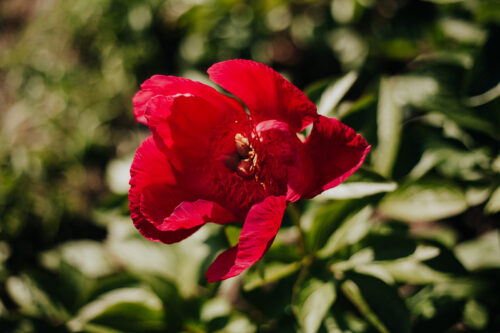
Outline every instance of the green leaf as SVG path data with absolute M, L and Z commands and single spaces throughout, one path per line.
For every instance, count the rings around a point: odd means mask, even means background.
M 378 142 L 372 154 L 373 166 L 376 171 L 383 176 L 390 177 L 392 173 L 393 166 L 395 162 L 400 143 L 401 130 L 402 126 L 403 114 L 402 105 L 395 100 L 393 94 L 396 84 L 396 78 L 383 78 L 380 83 L 378 108 L 377 113 L 377 130 Z
M 20 277 L 12 276 L 7 279 L 6 284 L 6 290 L 11 298 L 20 308 L 21 313 L 31 316 L 41 318 L 45 318 L 55 323 L 60 323 L 65 321 L 68 315 L 65 309 L 53 299 L 48 291 L 43 290 L 39 284 L 32 278 L 26 275 L 21 275 Z
M 215 331 L 214 333 L 237 333 L 244 332 L 253 333 L 257 331 L 257 327 L 246 317 L 242 315 L 234 315 L 229 318 L 229 322 L 227 324 L 223 329 Z M 202 332 L 204 331 L 199 331 Z
M 201 310 L 200 317 L 203 321 L 208 322 L 216 318 L 221 317 L 229 316 L 231 312 L 231 305 L 227 299 L 222 297 L 217 297 L 210 299 L 202 306 Z
M 343 76 L 339 80 L 335 81 L 327 87 L 321 96 L 318 106 L 318 113 L 325 116 L 329 116 L 338 104 L 342 98 L 348 91 L 352 86 L 358 77 L 358 72 L 352 71 Z
M 344 306 L 338 304 L 338 301 L 332 308 L 325 318 L 324 322 L 324 326 L 327 332 L 332 333 L 341 333 L 345 332 L 362 333 L 370 332 L 370 325 L 351 311 Z
M 442 273 L 431 268 L 427 265 L 417 260 L 409 259 L 403 259 L 399 260 L 391 261 L 377 265 L 390 275 L 395 282 L 409 283 L 419 285 L 447 281 L 452 277 L 448 274 Z M 358 271 L 363 272 L 367 272 L 366 267 L 363 267 Z
M 488 323 L 488 309 L 484 305 L 472 299 L 465 304 L 464 313 L 464 321 L 467 326 L 476 330 L 481 330 L 485 328 Z
M 161 332 L 165 329 L 164 314 L 161 300 L 154 293 L 142 288 L 124 288 L 114 290 L 104 294 L 96 300 L 88 304 L 81 308 L 77 316 L 68 323 L 68 327 L 74 331 L 79 331 L 84 330 L 87 324 L 114 329 L 125 332 Z
M 123 266 L 127 271 L 142 274 L 152 274 L 168 278 L 177 283 L 180 291 L 183 295 L 191 295 L 196 292 L 200 275 L 201 264 L 205 261 L 210 252 L 209 246 L 204 242 L 213 232 L 218 230 L 217 226 L 213 225 L 208 225 L 201 229 L 196 234 L 181 242 L 167 246 L 164 244 L 151 242 L 143 238 L 135 229 L 130 221 L 115 221 L 108 226 L 110 230 L 105 246 L 117 264 Z
M 352 272 L 346 275 L 347 280 L 343 282 L 341 286 L 342 290 L 345 294 L 364 316 L 378 331 L 383 333 L 396 332 L 410 332 L 410 316 L 405 304 L 401 299 L 395 289 L 382 281 L 372 276 L 364 275 Z
M 500 267 L 500 232 L 496 230 L 487 233 L 478 238 L 458 244 L 455 248 L 455 253 L 458 258 L 468 270 L 474 270 L 486 268 Z
M 325 191 L 313 199 L 318 201 L 331 199 L 338 200 L 357 198 L 360 198 L 371 195 L 386 192 L 390 192 L 394 191 L 397 187 L 397 183 L 393 182 L 351 182 L 347 183 L 344 183 L 333 188 Z
M 486 213 L 490 214 L 494 214 L 500 212 L 500 187 L 499 187 L 492 193 L 484 209 Z
M 294 313 L 304 333 L 313 333 L 317 332 L 323 320 L 336 298 L 336 291 L 333 282 L 326 282 L 316 279 L 310 279 L 301 285 L 294 304 L 292 304 Z
M 378 245 L 375 243 L 370 247 L 365 248 L 357 252 L 346 261 L 336 262 L 330 267 L 334 271 L 348 271 L 353 270 L 357 272 L 373 276 L 378 278 L 389 284 L 393 284 L 399 282 L 417 284 L 423 284 L 447 281 L 452 277 L 451 275 L 434 269 L 425 263 L 425 261 L 435 258 L 440 254 L 440 249 L 432 246 L 418 245 L 413 251 L 411 246 L 407 249 L 402 247 L 408 240 L 401 239 L 401 244 L 395 244 L 387 237 L 384 243 Z
M 296 272 L 301 266 L 299 262 L 290 263 L 288 264 L 277 262 L 272 262 L 270 263 L 265 263 L 265 266 L 263 268 L 263 272 L 252 270 L 246 275 L 243 287 L 244 291 L 250 291 L 254 289 L 262 286 L 266 284 L 274 282 L 286 277 Z
M 430 139 L 427 145 L 428 146 L 417 165 L 412 170 L 409 175 L 410 178 L 415 180 L 422 177 L 432 169 L 437 168 L 440 173 L 450 178 L 455 177 L 459 177 L 465 180 L 474 181 L 482 179 L 485 176 L 481 169 L 486 169 L 490 160 L 489 153 L 486 149 L 479 149 L 467 151 L 458 149 L 450 145 L 443 144 L 432 139 Z
M 362 168 L 350 177 L 343 183 L 316 196 L 313 200 L 318 201 L 323 201 L 331 199 L 337 200 L 344 199 L 360 198 L 379 193 L 394 191 L 397 187 L 397 183 L 390 181 L 373 171 Z
M 478 330 L 482 330 L 487 326 L 488 322 L 488 309 L 483 305 L 475 300 L 469 300 L 466 304 L 464 310 L 464 321 L 467 326 L 473 329 Z
M 88 240 L 80 240 L 76 241 L 70 241 L 61 245 L 56 249 L 42 254 L 42 261 L 50 268 L 56 268 L 51 266 L 58 263 L 61 259 L 78 269 L 84 274 L 89 277 L 96 278 L 110 274 L 112 271 L 112 267 L 102 246 L 102 244 L 96 241 Z
M 442 19 L 438 22 L 441 32 L 448 38 L 456 41 L 463 44 L 481 45 L 484 43 L 486 35 L 486 31 L 482 29 L 477 25 L 471 22 L 466 20 L 461 20 L 447 17 Z
M 346 218 L 362 209 L 366 206 L 368 199 L 353 200 L 345 200 L 332 202 L 327 205 L 319 205 L 310 207 L 302 217 L 301 224 L 306 233 L 306 244 L 309 249 L 314 250 L 322 248 L 332 233 L 344 222 Z
M 330 237 L 327 241 L 325 245 L 316 255 L 320 258 L 326 258 L 331 256 L 339 250 L 344 247 L 355 243 L 365 236 L 368 232 L 372 224 L 370 218 L 374 211 L 373 206 L 367 206 L 348 218 Z
M 407 183 L 388 195 L 384 197 L 379 206 L 381 213 L 389 217 L 406 222 L 424 222 L 438 220 L 459 214 L 467 209 L 467 204 L 465 196 L 460 190 L 451 184 L 446 183 L 439 181 L 420 181 L 416 183 Z

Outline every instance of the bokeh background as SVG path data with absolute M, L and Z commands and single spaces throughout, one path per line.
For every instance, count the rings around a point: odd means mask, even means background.
M 307 332 L 500 332 L 500 98 L 500 2 L 496 0 L 269 0 L 241 1 L 233 0 L 1 0 L 0 5 L 0 332 Z M 203 273 L 219 251 L 236 242 L 241 225 L 207 226 L 185 241 L 171 246 L 145 241 L 134 228 L 129 217 L 127 196 L 130 164 L 136 148 L 149 132 L 133 120 L 131 99 L 142 81 L 154 74 L 172 74 L 208 83 L 205 71 L 214 62 L 233 58 L 253 59 L 273 66 L 306 93 L 322 114 L 339 118 L 360 133 L 374 146 L 363 168 L 344 184 L 316 198 L 289 207 L 277 239 L 267 256 L 245 274 L 218 284 L 207 284 Z

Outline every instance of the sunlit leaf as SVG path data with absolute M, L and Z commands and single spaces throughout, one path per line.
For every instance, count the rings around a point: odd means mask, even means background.
M 343 247 L 354 243 L 361 239 L 369 230 L 372 224 L 370 218 L 374 211 L 371 206 L 367 206 L 350 217 L 330 236 L 325 245 L 317 254 L 319 258 L 325 258 L 330 256 Z
M 303 228 L 306 232 L 306 245 L 312 249 L 318 249 L 324 246 L 324 245 L 330 236 L 344 221 L 348 216 L 353 214 L 365 207 L 366 204 L 362 201 L 356 200 L 344 200 L 333 202 L 327 205 L 316 206 L 316 207 L 309 210 L 302 218 L 301 223 Z
M 292 304 L 295 315 L 304 333 L 313 333 L 317 332 L 327 312 L 334 302 L 336 298 L 336 291 L 333 282 L 325 282 L 315 279 L 309 279 L 299 287 L 301 288 L 297 293 L 295 304 Z
M 491 214 L 497 213 L 500 212 L 500 187 L 499 187 L 492 193 L 484 209 L 486 213 Z
M 461 43 L 468 44 L 478 44 L 480 45 L 484 42 L 486 35 L 485 31 L 474 24 L 468 21 L 449 18 L 444 18 L 439 21 L 439 25 L 442 31 L 446 37 L 457 41 Z
M 42 318 L 46 318 L 51 321 L 61 323 L 65 321 L 68 315 L 65 309 L 60 306 L 51 296 L 48 292 L 40 288 L 36 281 L 28 276 L 24 275 L 19 277 L 15 276 L 9 277 L 6 282 L 6 290 L 11 298 L 20 308 L 21 312 L 29 316 Z
M 474 300 L 469 300 L 466 304 L 464 308 L 464 321 L 468 327 L 471 327 L 472 329 L 479 330 L 484 329 L 488 322 L 488 311 L 486 307 L 480 303 Z
M 58 260 L 62 259 L 80 270 L 81 272 L 90 277 L 97 278 L 108 274 L 112 272 L 112 267 L 102 246 L 101 243 L 90 240 L 80 240 L 63 243 L 58 249 L 47 252 L 42 255 L 42 259 L 49 266 L 54 265 L 53 261 L 55 260 L 57 265 Z M 60 258 L 52 257 L 54 256 L 58 256 Z
M 104 294 L 94 301 L 81 308 L 77 316 L 68 323 L 68 327 L 74 331 L 84 330 L 88 322 L 97 326 L 101 326 L 126 332 L 148 331 L 163 331 L 165 324 L 163 320 L 164 316 L 162 304 L 156 295 L 145 289 L 139 288 L 128 288 L 124 289 L 117 289 Z
M 240 315 L 231 316 L 228 323 L 223 329 L 215 331 L 215 333 L 236 333 L 245 332 L 252 333 L 257 331 L 256 327 L 249 319 L 244 316 Z
M 110 230 L 109 238 L 105 245 L 112 255 L 115 260 L 132 272 L 153 274 L 167 278 L 177 282 L 180 289 L 183 294 L 188 295 L 194 293 L 198 284 L 202 262 L 206 259 L 209 254 L 209 246 L 203 242 L 216 230 L 210 227 L 218 227 L 207 225 L 195 234 L 182 242 L 167 246 L 161 243 L 156 243 L 150 242 L 138 235 L 131 222 L 116 221 L 109 226 Z
M 456 255 L 467 269 L 472 270 L 491 267 L 500 267 L 500 232 L 496 230 L 487 233 L 475 239 L 458 244 L 455 248 L 455 253 Z
M 482 149 L 478 149 L 469 151 L 461 150 L 451 146 L 440 143 L 434 141 L 428 144 L 430 145 L 425 151 L 420 160 L 414 167 L 408 176 L 412 179 L 416 179 L 420 178 L 434 168 L 438 169 L 440 173 L 448 177 L 459 177 L 465 180 L 474 181 L 480 180 L 485 177 L 482 170 L 486 169 L 490 159 L 488 150 Z
M 315 198 L 315 200 L 319 200 L 336 199 L 336 200 L 343 199 L 359 198 L 379 193 L 388 192 L 392 192 L 397 188 L 397 184 L 394 182 L 379 183 L 361 182 L 349 182 L 337 186 L 322 193 Z
M 378 142 L 372 154 L 374 168 L 377 172 L 386 177 L 390 177 L 399 147 L 403 116 L 402 104 L 395 100 L 394 91 L 396 84 L 396 78 L 383 78 L 380 83 L 379 92 L 379 100 L 377 110 L 377 130 Z
M 355 71 L 351 71 L 343 76 L 338 80 L 329 85 L 325 90 L 321 96 L 318 106 L 318 113 L 322 115 L 327 116 L 331 113 L 338 104 L 342 98 L 348 91 L 357 79 L 358 75 Z
M 467 209 L 467 203 L 464 194 L 457 188 L 451 184 L 435 181 L 421 181 L 417 183 L 407 183 L 385 197 L 380 204 L 379 209 L 385 215 L 398 220 L 409 222 L 421 221 L 423 222 L 441 219 L 459 214 Z
M 265 265 L 262 272 L 255 271 L 251 271 L 246 275 L 243 287 L 244 291 L 249 291 L 262 286 L 269 283 L 275 282 L 296 272 L 301 267 L 299 262 L 290 263 L 288 264 L 276 262 L 265 263 Z

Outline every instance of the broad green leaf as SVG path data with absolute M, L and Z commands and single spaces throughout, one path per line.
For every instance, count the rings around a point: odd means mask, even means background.
M 386 177 L 391 177 L 393 166 L 395 162 L 400 143 L 401 132 L 403 116 L 402 104 L 395 100 L 394 93 L 397 78 L 383 78 L 380 83 L 379 92 L 379 99 L 377 111 L 377 130 L 378 142 L 372 154 L 373 164 L 375 171 Z
M 392 192 L 397 188 L 397 184 L 394 182 L 377 183 L 373 182 L 350 182 L 348 183 L 344 183 L 333 188 L 325 191 L 319 195 L 315 197 L 315 200 L 326 200 L 331 199 L 338 200 L 356 198 L 360 198 L 371 195 L 379 193 L 388 192 Z
M 402 260 L 391 261 L 379 264 L 378 266 L 382 268 L 386 272 L 397 282 L 408 283 L 419 285 L 446 281 L 452 278 L 450 275 L 434 270 L 420 261 L 409 259 L 400 259 Z M 364 267 L 361 267 L 360 272 L 365 272 Z
M 465 267 L 469 270 L 474 270 L 493 267 L 500 268 L 500 232 L 496 229 L 495 231 L 491 231 L 475 239 L 458 244 L 455 248 L 455 254 Z
M 243 333 L 241 332 L 249 333 L 253 333 L 257 331 L 257 327 L 246 317 L 241 315 L 235 315 L 231 316 L 228 323 L 223 329 L 215 331 L 214 333 Z
M 428 240 L 436 241 L 445 246 L 451 249 L 457 242 L 458 237 L 457 233 L 454 229 L 450 227 L 441 226 L 437 226 L 432 228 L 415 228 L 415 230 L 412 230 L 412 234 L 419 238 L 422 238 Z
M 304 333 L 313 333 L 317 332 L 326 314 L 336 299 L 336 291 L 333 282 L 324 282 L 317 279 L 309 279 L 299 287 L 294 304 L 292 304 L 294 313 Z
M 57 322 L 61 323 L 65 321 L 68 315 L 65 309 L 60 306 L 51 296 L 48 291 L 41 289 L 34 279 L 26 275 L 18 276 L 13 276 L 9 277 L 6 282 L 6 289 L 10 297 L 20 308 L 20 312 L 26 315 L 41 318 L 45 318 L 57 323 Z
M 350 217 L 331 235 L 322 249 L 318 251 L 317 256 L 320 258 L 324 258 L 329 257 L 342 248 L 348 245 L 355 243 L 367 234 L 372 224 L 370 218 L 374 211 L 373 207 L 367 206 Z
M 449 280 L 452 276 L 447 273 L 436 270 L 423 262 L 438 256 L 440 252 L 439 248 L 431 246 L 418 245 L 414 251 L 401 258 L 383 258 L 387 256 L 379 252 L 376 248 L 369 247 L 357 252 L 346 261 L 334 263 L 331 267 L 334 272 L 341 271 L 346 272 L 351 270 L 376 277 L 389 284 L 396 282 L 419 284 L 435 283 Z M 384 245 L 388 252 L 394 253 L 402 251 L 388 240 Z
M 500 188 L 499 186 L 491 195 L 491 196 L 486 204 L 484 208 L 485 212 L 489 214 L 494 214 L 500 212 Z
M 466 304 L 464 308 L 464 316 L 463 314 L 465 324 L 469 327 L 475 330 L 481 330 L 485 328 L 488 323 L 488 309 L 483 305 L 475 300 L 469 300 Z
M 112 271 L 112 267 L 100 242 L 89 240 L 79 240 L 75 241 L 66 242 L 56 249 L 42 254 L 42 260 L 49 268 L 57 268 L 53 266 L 58 264 L 59 260 L 64 260 L 68 263 L 77 268 L 84 274 L 89 277 L 96 278 L 110 274 Z
M 445 116 L 445 119 L 450 120 L 460 127 L 473 130 L 487 134 L 493 138 L 498 139 L 498 135 L 493 124 L 487 120 L 477 116 L 474 112 L 460 104 L 456 99 L 457 98 L 444 89 L 440 89 L 439 94 L 422 101 L 415 102 L 413 105 L 416 107 L 421 108 L 430 112 L 437 112 Z
M 130 222 L 115 221 L 109 225 L 109 235 L 105 245 L 115 261 L 129 271 L 142 274 L 152 274 L 164 277 L 176 282 L 182 294 L 186 295 L 193 295 L 196 291 L 200 274 L 201 265 L 209 254 L 209 246 L 204 242 L 212 233 L 218 229 L 216 225 L 207 225 L 192 236 L 185 240 L 176 244 L 166 246 L 165 244 L 151 242 L 140 236 Z
M 466 44 L 473 44 L 480 45 L 484 43 L 486 36 L 486 31 L 482 29 L 477 25 L 469 21 L 450 18 L 448 16 L 447 18 L 440 19 L 438 23 L 441 30 L 446 37 L 461 43 Z
M 356 71 L 351 71 L 338 80 L 329 85 L 325 90 L 321 96 L 318 106 L 318 113 L 322 115 L 327 116 L 331 114 L 342 98 L 348 91 L 357 79 L 358 75 Z
M 154 293 L 142 288 L 125 288 L 114 290 L 102 295 L 96 300 L 84 306 L 72 320 L 68 322 L 68 327 L 73 331 L 83 331 L 88 323 L 97 326 L 114 329 L 125 332 L 152 331 L 163 331 L 165 325 L 164 320 L 164 314 L 161 300 Z
M 334 201 L 327 204 L 319 204 L 313 201 L 310 206 L 302 216 L 301 221 L 302 227 L 306 234 L 306 245 L 309 250 L 317 250 L 322 248 L 330 236 L 344 222 L 346 218 L 354 214 L 365 207 L 368 204 L 379 199 L 377 198 L 367 197 L 362 199 L 354 199 Z
M 491 196 L 491 187 L 489 186 L 472 186 L 468 188 L 467 189 L 465 193 L 467 202 L 469 206 L 476 206 L 481 204 L 487 201 Z
M 219 317 L 222 317 L 230 315 L 231 309 L 231 305 L 227 299 L 220 297 L 216 297 L 209 300 L 202 306 L 201 310 L 200 317 L 203 321 L 207 322 Z
M 378 279 L 372 276 L 354 273 L 346 274 L 347 280 L 342 283 L 341 288 L 345 294 L 371 324 L 380 332 L 410 332 L 410 316 L 405 304 L 399 296 L 397 290 Z
M 394 191 L 397 187 L 397 183 L 390 181 L 373 171 L 365 168 L 362 168 L 351 176 L 343 183 L 316 196 L 313 200 L 318 201 L 323 201 L 331 199 L 337 200 L 342 199 L 349 199 L 360 198 L 379 193 Z
M 379 208 L 382 214 L 395 219 L 407 222 L 414 222 L 419 221 L 424 222 L 438 220 L 459 214 L 467 209 L 467 203 L 464 195 L 459 189 L 452 185 L 447 183 L 435 181 L 420 181 L 416 183 L 408 183 L 400 187 L 395 191 L 384 197 L 380 204 Z
M 484 149 L 479 149 L 468 151 L 458 149 L 452 146 L 439 143 L 429 139 L 428 149 L 426 149 L 419 162 L 414 167 L 408 176 L 415 180 L 422 177 L 432 169 L 435 168 L 442 174 L 450 178 L 455 177 L 459 177 L 465 180 L 472 181 L 480 180 L 485 177 L 481 169 L 486 169 L 490 160 L 488 151 Z
M 278 281 L 283 278 L 288 276 L 296 272 L 300 267 L 300 263 L 296 262 L 287 264 L 278 262 L 272 262 L 270 263 L 265 263 L 265 265 L 262 272 L 257 271 L 253 270 L 246 275 L 243 287 L 244 291 L 249 291 L 262 286 L 269 283 Z

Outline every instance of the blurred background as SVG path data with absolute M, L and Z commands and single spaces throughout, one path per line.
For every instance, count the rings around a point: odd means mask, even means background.
M 270 0 L 241 1 L 231 0 L 1 0 L 0 5 L 0 332 L 331 332 L 500 332 L 500 60 L 500 1 L 494 0 Z M 235 243 L 242 225 L 223 227 L 209 225 L 181 243 L 169 246 L 145 241 L 134 228 L 129 216 L 127 193 L 131 158 L 149 130 L 133 120 L 131 99 L 142 81 L 154 74 L 170 74 L 207 82 L 206 69 L 214 62 L 234 58 L 248 58 L 271 65 L 309 95 L 321 114 L 339 118 L 362 134 L 373 147 L 364 166 L 344 184 L 316 198 L 289 207 L 277 239 L 268 254 L 245 275 L 218 284 L 206 284 L 204 273 L 219 251 Z

